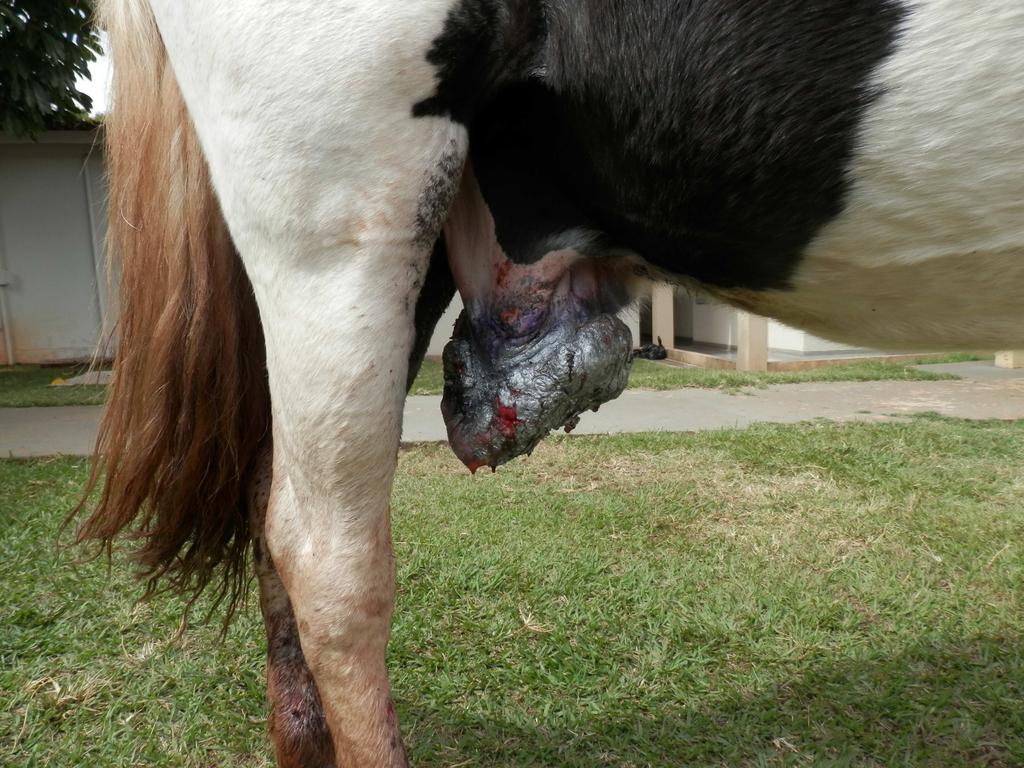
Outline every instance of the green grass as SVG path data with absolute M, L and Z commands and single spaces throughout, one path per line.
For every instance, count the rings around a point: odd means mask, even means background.
M 643 360 L 636 360 L 630 377 L 629 388 L 667 390 L 693 387 L 721 389 L 734 392 L 746 387 L 762 387 L 772 384 L 827 381 L 928 380 L 957 379 L 955 375 L 921 371 L 914 368 L 912 363 L 865 362 L 848 365 L 839 365 L 791 373 L 744 373 L 733 371 L 719 371 L 667 365 Z M 84 371 L 83 367 L 57 368 L 30 366 L 17 366 L 13 368 L 0 368 L 0 407 L 16 407 L 102 404 L 105 398 L 105 388 L 100 386 L 81 386 L 62 388 L 48 386 L 55 377 L 68 378 Z M 443 374 L 439 360 L 426 359 L 410 391 L 414 395 L 440 395 L 443 389 Z M 959 362 L 984 359 L 971 353 L 957 353 L 949 355 L 922 357 L 919 362 Z
M 799 371 L 758 373 L 673 366 L 641 360 L 635 361 L 629 384 L 629 388 L 640 389 L 667 390 L 691 387 L 710 388 L 734 391 L 749 387 L 763 388 L 769 385 L 808 382 L 837 382 L 899 380 L 926 381 L 959 379 L 957 375 L 919 370 L 913 366 L 924 364 L 960 362 L 983 359 L 977 355 L 965 352 L 939 356 L 924 356 L 912 362 L 863 361 L 844 365 L 833 365 Z
M 393 503 L 400 592 L 389 659 L 395 692 L 414 766 L 542 766 L 1021 766 L 1024 753 L 1024 422 L 964 422 L 934 417 L 884 424 L 811 424 L 692 434 L 553 439 L 495 475 L 469 476 L 441 444 L 403 451 Z M 142 606 L 119 553 L 109 576 L 102 562 L 72 566 L 72 553 L 53 548 L 59 522 L 86 475 L 83 461 L 0 461 L 0 766 L 265 766 L 269 761 L 263 716 L 261 627 L 252 605 L 218 645 L 216 623 L 176 635 L 179 599 L 159 598 Z
M 51 387 L 49 383 L 58 378 L 70 378 L 86 371 L 88 366 L 46 367 L 24 365 L 26 366 L 0 367 L 0 407 L 60 406 L 71 405 L 99 405 L 105 401 L 106 387 L 102 386 L 85 385 L 70 387 Z
M 814 382 L 904 380 L 925 381 L 958 379 L 955 375 L 918 370 L 912 366 L 919 364 L 961 362 L 984 359 L 980 356 L 969 353 L 956 353 L 940 356 L 923 356 L 918 361 L 903 363 L 868 361 L 842 365 L 836 365 L 794 372 L 751 373 L 715 370 L 670 365 L 644 360 L 635 360 L 628 385 L 632 389 L 668 390 L 686 388 L 704 388 L 721 389 L 734 392 L 746 387 L 763 387 L 773 384 Z M 440 394 L 443 387 L 443 376 L 439 361 L 426 360 L 413 386 L 412 394 Z
M 443 393 L 444 380 L 442 366 L 440 360 L 429 358 L 425 358 L 410 390 L 410 395 L 439 395 Z

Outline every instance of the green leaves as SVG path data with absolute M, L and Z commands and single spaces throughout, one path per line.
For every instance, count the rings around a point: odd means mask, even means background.
M 93 18 L 94 6 L 92 0 L 0 0 L 0 130 L 17 135 L 33 135 L 43 130 L 78 125 L 87 120 L 92 107 L 91 98 L 76 87 L 76 78 L 89 76 L 89 65 L 102 51 Z

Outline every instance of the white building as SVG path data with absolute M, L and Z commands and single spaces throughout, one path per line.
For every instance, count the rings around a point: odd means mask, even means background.
M 101 148 L 95 147 L 96 131 L 55 131 L 42 134 L 35 141 L 0 135 L 0 364 L 53 362 L 90 359 L 96 350 L 108 304 L 102 256 L 106 217 L 106 193 Z

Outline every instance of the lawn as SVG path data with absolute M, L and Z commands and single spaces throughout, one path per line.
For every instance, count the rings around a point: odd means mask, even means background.
M 1021 766 L 1024 754 L 1024 422 L 965 422 L 923 416 L 905 422 L 763 426 L 741 431 L 554 439 L 496 474 L 470 476 L 441 444 L 403 450 L 393 502 L 400 593 L 390 654 L 395 694 L 414 766 L 546 766 Z M 101 561 L 72 566 L 73 552 L 54 548 L 60 522 L 86 475 L 82 460 L 0 463 L 0 766 L 267 766 L 262 686 L 262 630 L 253 604 L 218 644 L 216 622 L 176 635 L 181 601 L 165 597 L 141 605 L 122 554 L 109 574 Z
M 693 387 L 721 389 L 734 392 L 746 387 L 762 387 L 772 384 L 818 381 L 939 380 L 957 379 L 954 375 L 922 371 L 913 367 L 914 363 L 863 362 L 847 365 L 839 365 L 791 373 L 744 373 L 733 371 L 719 371 L 668 365 L 637 359 L 630 377 L 629 388 L 665 390 Z M 33 366 L 17 366 L 11 368 L 0 367 L 0 407 L 12 407 L 103 404 L 106 388 L 99 386 L 51 387 L 50 383 L 57 378 L 68 378 L 84 371 L 84 367 L 57 368 Z M 411 389 L 412 395 L 440 395 L 443 388 L 443 375 L 440 362 L 429 358 L 424 363 Z M 975 354 L 958 353 L 949 355 L 922 357 L 919 362 L 958 362 L 981 359 Z
M 0 366 L 0 407 L 58 406 L 71 405 L 99 405 L 105 401 L 106 390 L 104 386 L 85 385 L 70 387 L 55 387 L 49 386 L 54 379 L 62 378 L 66 379 L 88 371 L 88 366 L 45 367 L 24 365 L 11 367 Z
M 959 378 L 954 375 L 923 371 L 913 367 L 918 364 L 960 362 L 984 359 L 974 353 L 953 353 L 942 355 L 922 356 L 919 360 L 908 363 L 869 361 L 823 367 L 794 372 L 753 373 L 715 370 L 678 366 L 643 360 L 634 361 L 628 387 L 632 389 L 670 390 L 690 387 L 720 389 L 734 392 L 746 387 L 762 387 L 772 384 L 831 381 L 932 380 L 949 380 Z M 413 386 L 412 394 L 442 394 L 443 378 L 440 363 L 434 360 L 426 360 Z

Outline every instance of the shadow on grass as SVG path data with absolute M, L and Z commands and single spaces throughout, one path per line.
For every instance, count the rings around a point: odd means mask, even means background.
M 941 638 L 919 644 L 896 656 L 832 661 L 822 656 L 793 677 L 766 681 L 759 689 L 723 697 L 694 698 L 692 706 L 679 702 L 663 705 L 644 701 L 643 691 L 620 705 L 620 713 L 589 716 L 580 709 L 565 707 L 571 722 L 556 723 L 557 715 L 522 710 L 522 723 L 407 703 L 404 721 L 414 766 L 759 766 L 763 765 L 952 766 L 1019 766 L 1024 764 L 1024 669 L 1020 638 L 979 637 L 959 642 Z M 572 699 L 572 691 L 560 691 L 559 695 Z

